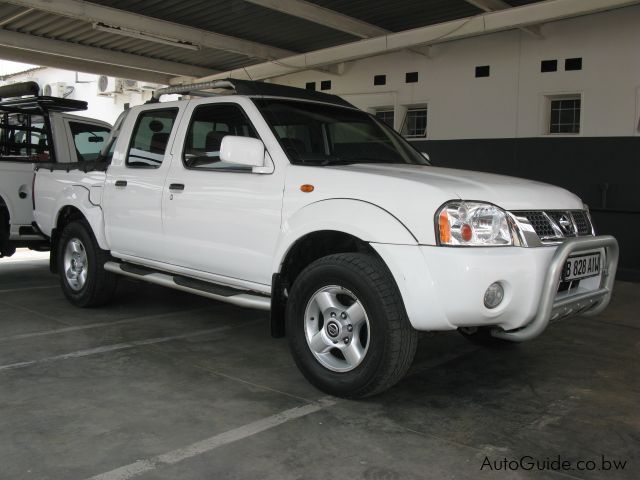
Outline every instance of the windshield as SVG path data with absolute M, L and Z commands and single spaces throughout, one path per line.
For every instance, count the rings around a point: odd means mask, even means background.
M 290 100 L 270 99 L 254 99 L 255 103 L 275 134 L 293 164 L 306 165 L 341 165 L 357 163 L 379 163 L 429 165 L 427 160 L 397 133 L 383 123 L 366 113 L 358 110 L 323 104 Z

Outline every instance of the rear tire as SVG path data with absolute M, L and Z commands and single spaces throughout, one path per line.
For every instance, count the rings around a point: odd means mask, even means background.
M 297 365 L 308 380 L 319 389 L 332 395 L 349 398 L 360 398 L 380 393 L 397 383 L 405 374 L 411 365 L 416 351 L 418 333 L 409 323 L 400 293 L 387 267 L 375 257 L 357 252 L 326 256 L 310 264 L 295 280 L 287 302 L 286 325 L 290 348 Z
M 8 257 L 12 256 L 16 252 L 16 248 L 10 244 L 9 240 L 10 232 L 10 221 L 8 212 L 5 207 L 1 206 L 0 209 L 0 257 Z
M 67 299 L 73 304 L 82 308 L 99 306 L 105 304 L 113 297 L 117 283 L 117 276 L 105 270 L 104 265 L 110 258 L 109 253 L 100 248 L 87 222 L 83 220 L 76 220 L 65 226 L 60 236 L 57 252 L 57 263 L 62 289 Z

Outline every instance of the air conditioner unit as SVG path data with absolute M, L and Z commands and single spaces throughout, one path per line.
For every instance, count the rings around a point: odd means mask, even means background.
M 140 86 L 138 81 L 127 79 L 119 79 L 118 82 L 120 83 L 121 87 L 121 91 L 126 92 L 139 92 L 140 90 Z
M 118 79 L 102 75 L 98 77 L 97 88 L 97 94 L 100 96 L 112 96 L 118 93 L 122 93 L 122 86 Z
M 162 86 L 158 84 L 144 83 L 140 83 L 139 86 L 141 91 L 154 91 L 162 87 Z
M 67 84 L 64 82 L 56 82 L 50 83 L 44 85 L 41 93 L 45 96 L 50 96 L 64 98 L 67 92 Z

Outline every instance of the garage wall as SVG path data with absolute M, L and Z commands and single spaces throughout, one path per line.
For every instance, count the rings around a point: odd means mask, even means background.
M 277 78 L 275 82 L 304 88 L 308 82 L 315 82 L 318 91 L 322 80 L 331 80 L 330 93 L 341 95 L 359 107 L 371 110 L 393 106 L 396 110 L 396 127 L 400 129 L 406 106 L 427 104 L 429 108 L 428 139 L 436 140 L 480 138 L 532 137 L 546 135 L 547 96 L 578 94 L 582 96 L 582 121 L 580 137 L 640 135 L 638 122 L 640 114 L 640 56 L 637 49 L 640 44 L 640 5 L 603 13 L 542 25 L 543 39 L 515 30 L 432 46 L 428 57 L 404 51 L 349 63 L 343 76 L 336 76 L 315 71 L 299 73 Z M 582 58 L 582 70 L 565 72 L 564 61 L 569 58 Z M 558 60 L 558 72 L 540 72 L 541 60 Z M 475 67 L 489 65 L 490 77 L 475 78 Z M 419 82 L 407 84 L 404 77 L 407 72 L 418 72 Z M 373 76 L 386 74 L 386 85 L 373 86 Z
M 150 91 L 146 90 L 104 94 L 99 94 L 98 83 L 99 75 L 76 72 L 53 68 L 41 67 L 10 75 L 4 82 L 0 81 L 0 85 L 31 81 L 37 82 L 42 89 L 47 85 L 51 85 L 53 89 L 53 95 L 73 99 L 88 101 L 88 110 L 74 113 L 78 115 L 101 119 L 113 124 L 117 118 L 125 108 L 125 104 L 136 105 L 144 103 L 151 95 Z M 115 85 L 118 79 L 109 76 L 110 85 Z M 144 82 L 138 82 L 141 86 Z
M 428 125 L 426 139 L 412 139 L 421 150 L 428 151 L 436 165 L 495 172 L 539 180 L 565 187 L 582 197 L 591 207 L 599 233 L 615 234 L 621 243 L 621 277 L 640 281 L 640 253 L 635 240 L 640 231 L 640 146 L 640 5 L 603 13 L 542 25 L 543 39 L 518 30 L 457 41 L 431 47 L 428 58 L 407 51 L 349 63 L 343 76 L 305 72 L 278 78 L 275 82 L 301 87 L 313 81 L 320 90 L 321 80 L 331 80 L 330 93 L 341 95 L 359 107 L 372 111 L 392 107 L 395 112 L 394 127 L 400 131 L 407 107 L 428 106 Z M 580 134 L 549 134 L 549 98 L 578 94 L 581 98 Z M 582 58 L 582 70 L 565 71 L 565 61 L 569 58 Z M 541 72 L 542 60 L 557 60 L 557 72 Z M 476 78 L 475 67 L 489 65 L 490 77 Z M 373 76 L 386 74 L 386 86 L 373 86 Z M 418 83 L 405 82 L 406 72 L 418 72 Z

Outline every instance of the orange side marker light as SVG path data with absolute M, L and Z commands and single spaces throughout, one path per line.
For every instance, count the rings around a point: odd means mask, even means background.
M 315 187 L 313 185 L 309 184 L 304 184 L 300 186 L 300 190 L 305 193 L 309 193 L 313 192 Z
M 451 231 L 447 212 L 444 209 L 439 216 L 439 228 L 440 240 L 441 244 L 448 244 L 451 240 Z

